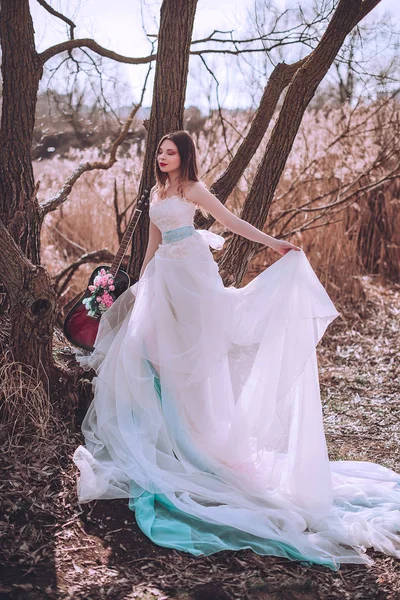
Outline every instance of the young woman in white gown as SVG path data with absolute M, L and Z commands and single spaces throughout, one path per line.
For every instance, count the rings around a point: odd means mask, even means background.
M 80 471 L 78 497 L 81 503 L 97 499 L 127 498 L 140 529 L 157 544 L 198 555 L 208 555 L 219 551 L 249 548 L 262 555 L 276 555 L 337 569 L 341 563 L 372 563 L 364 549 L 371 547 L 400 558 L 400 475 L 375 463 L 350 461 L 329 462 L 323 428 L 316 355 L 316 347 L 330 322 L 339 315 L 300 247 L 269 236 L 231 213 L 198 181 L 194 143 L 188 133 L 180 131 L 164 136 L 158 147 L 155 165 L 157 184 L 151 193 L 149 242 L 139 281 L 123 294 L 102 317 L 94 351 L 85 361 L 97 374 L 93 381 L 95 395 L 81 427 L 86 443 L 77 448 L 73 458 Z M 224 287 L 210 248 L 220 249 L 225 241 L 221 236 L 192 227 L 196 208 L 211 214 L 230 231 L 277 250 L 283 256 L 242 288 Z

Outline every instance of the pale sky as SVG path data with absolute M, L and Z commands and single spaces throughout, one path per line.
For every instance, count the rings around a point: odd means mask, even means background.
M 141 0 L 48 0 L 52 6 L 74 20 L 77 25 L 74 37 L 92 37 L 100 44 L 119 53 L 131 56 L 144 56 L 150 53 L 151 47 L 142 29 Z M 234 29 L 237 37 L 245 36 L 246 16 L 253 5 L 255 0 L 199 0 L 195 20 L 193 40 L 209 34 L 215 29 L 224 30 Z M 224 106 L 247 106 L 251 101 L 248 91 L 249 86 L 234 57 L 227 60 L 221 55 L 206 55 L 207 63 L 216 70 L 220 84 L 220 100 Z M 30 0 L 35 29 L 37 45 L 40 50 L 66 39 L 66 27 L 64 23 L 48 14 L 35 0 Z M 210 79 L 198 57 L 191 57 L 190 74 L 186 102 L 186 106 L 199 103 L 199 98 L 206 95 L 211 84 Z M 137 100 L 142 87 L 147 67 L 119 65 L 118 70 L 121 79 L 129 83 L 135 100 Z M 144 0 L 144 19 L 146 28 L 149 33 L 156 33 L 161 0 Z M 383 0 L 368 18 L 374 18 L 390 12 L 400 26 L 400 0 Z M 143 102 L 145 106 L 151 105 L 151 84 Z M 286 0 L 276 0 L 275 4 L 284 9 L 286 5 Z M 302 4 L 307 5 L 310 0 L 305 0 Z M 211 94 L 215 97 L 215 85 Z

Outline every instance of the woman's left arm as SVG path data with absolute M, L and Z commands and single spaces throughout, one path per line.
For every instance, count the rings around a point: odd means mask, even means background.
M 254 226 L 235 215 L 230 211 L 204 186 L 200 183 L 196 183 L 186 189 L 186 195 L 187 199 L 202 206 L 206 210 L 220 223 L 232 232 L 240 235 L 252 241 L 261 243 L 269 247 L 283 255 L 292 250 L 301 250 L 301 248 L 283 240 L 280 240 L 266 234 Z

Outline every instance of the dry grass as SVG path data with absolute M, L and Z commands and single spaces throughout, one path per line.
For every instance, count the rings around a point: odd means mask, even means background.
M 3 452 L 10 447 L 19 445 L 22 441 L 26 442 L 32 439 L 36 442 L 40 439 L 47 440 L 54 422 L 53 408 L 49 399 L 48 389 L 45 389 L 37 371 L 32 367 L 14 361 L 9 351 L 0 358 L 0 379 L 1 383 L 0 398 Z
M 325 287 L 334 300 L 348 299 L 362 312 L 365 300 L 359 278 L 367 274 L 382 275 L 396 281 L 400 276 L 400 130 L 399 107 L 395 99 L 384 99 L 370 106 L 359 105 L 354 109 L 346 107 L 330 111 L 310 111 L 306 114 L 275 196 L 264 231 L 279 237 L 285 237 L 302 246 Z M 112 170 L 103 173 L 95 172 L 87 173 L 76 185 L 67 203 L 46 218 L 43 233 L 43 259 L 53 276 L 86 252 L 107 248 L 114 253 L 118 247 L 114 203 L 116 198 L 120 212 L 130 206 L 139 182 L 145 142 L 140 146 L 133 146 L 124 153 Z M 203 130 L 196 135 L 200 172 L 207 183 L 212 183 L 227 166 L 230 160 L 217 117 L 212 117 L 205 122 Z M 67 159 L 56 156 L 49 160 L 36 163 L 35 168 L 43 198 L 52 195 L 80 161 L 102 159 L 102 153 L 95 148 L 82 151 L 72 151 Z M 238 213 L 266 146 L 265 138 L 228 202 L 228 208 Z M 233 124 L 227 131 L 227 143 L 233 155 L 241 140 L 237 132 L 246 133 L 252 114 L 242 113 L 226 115 Z M 83 265 L 68 284 L 60 299 L 61 306 L 85 288 L 93 265 Z M 268 249 L 262 247 L 249 266 L 245 283 L 278 257 Z

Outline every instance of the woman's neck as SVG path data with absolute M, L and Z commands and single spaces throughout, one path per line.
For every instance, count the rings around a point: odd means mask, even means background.
M 173 175 L 172 178 L 169 175 L 168 178 L 168 188 L 176 189 L 178 187 L 179 183 L 179 174 L 175 174 L 177 175 Z

